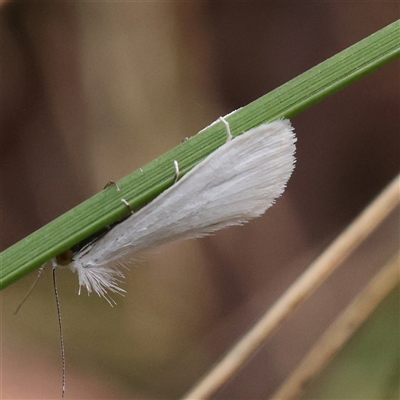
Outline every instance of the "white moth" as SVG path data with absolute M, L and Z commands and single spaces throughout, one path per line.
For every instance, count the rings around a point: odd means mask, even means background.
M 228 122 L 221 118 L 221 122 L 226 125 L 228 136 L 227 142 L 207 157 L 189 172 L 147 205 L 114 227 L 102 237 L 73 254 L 68 265 L 70 269 L 78 274 L 80 288 L 85 287 L 88 293 L 93 291 L 111 303 L 107 292 L 121 293 L 125 291 L 118 286 L 124 276 L 120 268 L 124 266 L 128 256 L 138 251 L 173 241 L 201 237 L 228 226 L 240 225 L 263 214 L 283 192 L 294 168 L 295 136 L 289 120 L 280 120 L 270 123 L 263 124 L 231 139 Z M 58 257 L 53 262 L 54 267 L 67 264 Z M 178 163 L 174 162 L 175 166 L 178 172 Z

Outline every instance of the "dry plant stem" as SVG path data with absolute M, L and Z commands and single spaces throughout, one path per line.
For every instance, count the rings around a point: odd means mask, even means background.
M 308 382 L 312 378 L 321 371 L 324 367 L 335 355 L 358 328 L 385 297 L 399 284 L 400 280 L 399 268 L 400 262 L 400 252 L 395 257 L 379 271 L 369 283 L 352 302 L 330 326 L 321 337 L 291 375 L 273 395 L 271 399 L 278 400 L 284 399 L 287 400 L 298 398 Z
M 400 203 L 400 174 L 361 214 L 355 221 L 345 229 L 342 233 L 309 267 L 289 288 L 264 315 L 256 324 L 202 380 L 189 392 L 184 396 L 184 400 L 198 400 L 208 398 L 219 388 L 246 362 L 262 343 L 268 335 L 276 329 L 279 325 L 293 310 L 299 303 L 309 297 L 312 293 L 339 265 L 384 219 Z

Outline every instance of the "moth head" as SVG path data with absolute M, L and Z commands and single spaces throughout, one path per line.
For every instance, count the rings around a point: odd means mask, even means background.
M 73 251 L 70 249 L 69 249 L 57 255 L 55 259 L 57 264 L 61 266 L 66 266 L 70 264 L 73 260 Z

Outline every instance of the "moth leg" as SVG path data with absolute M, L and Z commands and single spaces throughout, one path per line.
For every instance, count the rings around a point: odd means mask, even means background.
M 231 133 L 229 123 L 222 117 L 219 118 L 219 119 L 225 126 L 227 134 L 227 137 L 226 142 L 229 142 L 233 138 Z
M 121 201 L 129 210 L 132 215 L 134 213 L 130 206 L 130 204 L 126 200 L 122 198 Z
M 174 160 L 174 164 L 175 172 L 175 182 L 177 182 L 179 178 L 180 173 L 178 161 L 176 160 Z
M 120 189 L 118 185 L 115 181 L 110 180 L 105 186 L 103 190 L 111 186 L 114 186 L 116 190 L 116 191 L 120 191 Z

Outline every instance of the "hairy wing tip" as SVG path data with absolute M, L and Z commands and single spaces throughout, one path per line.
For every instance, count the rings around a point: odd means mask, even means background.
M 117 303 L 107 295 L 109 292 L 116 293 L 123 296 L 126 291 L 122 288 L 119 285 L 125 277 L 118 267 L 118 265 L 106 265 L 102 266 L 92 265 L 84 265 L 77 262 L 71 263 L 71 269 L 78 274 L 79 286 L 79 294 L 82 287 L 84 287 L 88 293 L 95 292 L 98 296 L 106 299 L 111 306 Z

